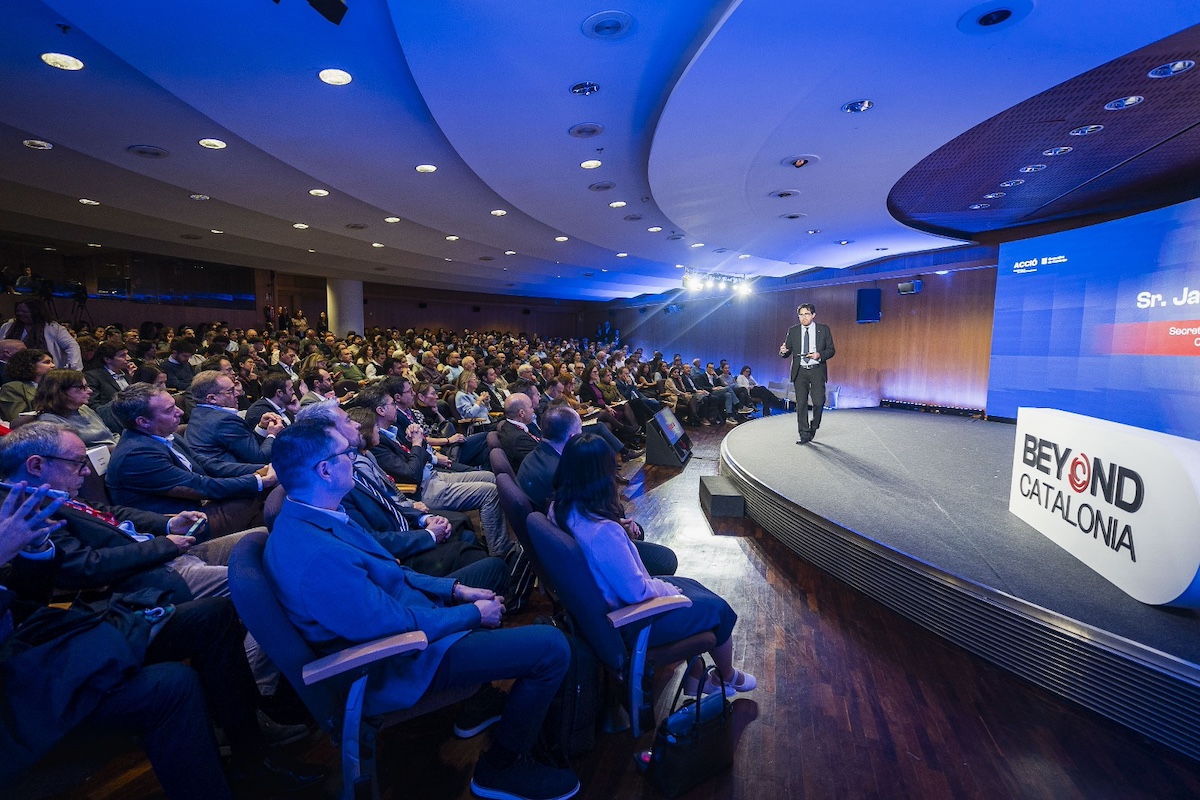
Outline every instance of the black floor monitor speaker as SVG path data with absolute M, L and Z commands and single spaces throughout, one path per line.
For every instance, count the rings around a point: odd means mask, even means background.
M 692 450 L 690 440 L 681 424 L 670 409 L 664 407 L 646 423 L 646 464 L 682 468 L 692 456 Z

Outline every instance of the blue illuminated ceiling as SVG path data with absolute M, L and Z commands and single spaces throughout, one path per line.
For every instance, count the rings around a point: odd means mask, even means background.
M 900 223 L 888 210 L 889 191 L 928 156 L 989 119 L 1072 78 L 1200 22 L 1200 11 L 1185 3 L 1120 4 L 1092 0 L 888 3 L 664 0 L 615 4 L 352 0 L 342 24 L 333 26 L 302 0 L 224 0 L 185 4 L 135 1 L 49 0 L 8 4 L 0 46 L 0 230 L 289 272 L 489 292 L 600 300 L 675 289 L 685 267 L 731 274 L 782 276 L 815 266 L 844 268 L 882 256 L 961 245 L 974 231 L 926 218 L 938 193 L 964 192 L 961 172 L 924 183 L 917 202 L 901 206 L 922 230 Z M 47 51 L 71 54 L 87 65 L 75 73 L 51 68 L 38 58 Z M 333 87 L 316 79 L 326 67 L 346 70 L 353 82 Z M 1001 5 L 1018 12 L 1002 23 L 984 28 L 976 21 Z M 843 113 L 842 105 L 863 98 L 875 103 L 866 113 Z M 163 149 L 163 158 L 141 157 L 128 149 L 139 144 Z M 223 151 L 197 146 L 204 136 L 226 141 Z M 52 151 L 22 146 L 27 138 L 51 142 Z M 571 93 L 572 86 L 590 81 L 599 91 Z M 800 170 L 787 163 L 800 155 L 814 157 Z M 1146 103 L 1143 117 L 1166 113 Z M 1195 91 L 1183 111 L 1195 116 Z

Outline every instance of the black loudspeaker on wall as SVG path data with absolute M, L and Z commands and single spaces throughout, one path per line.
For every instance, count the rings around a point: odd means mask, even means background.
M 902 295 L 919 293 L 922 289 L 923 285 L 923 281 L 917 279 L 912 281 L 898 283 L 897 287 L 898 293 Z

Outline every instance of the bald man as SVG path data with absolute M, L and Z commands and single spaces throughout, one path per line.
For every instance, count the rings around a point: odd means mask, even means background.
M 523 392 L 518 392 L 509 396 L 505 402 L 505 418 L 498 426 L 496 430 L 501 446 L 514 470 L 518 470 L 525 457 L 537 447 L 541 439 L 530 431 L 530 427 L 534 420 L 534 408 L 531 398 Z
M 26 345 L 21 340 L 15 339 L 2 339 L 0 342 L 0 383 L 7 382 L 6 370 L 8 360 L 17 352 L 26 349 Z

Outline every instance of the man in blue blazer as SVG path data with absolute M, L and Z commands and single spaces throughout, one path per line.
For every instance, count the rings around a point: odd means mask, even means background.
M 358 450 L 346 438 L 319 421 L 295 423 L 277 437 L 272 460 L 288 495 L 266 546 L 263 563 L 288 617 L 308 642 L 325 652 L 399 633 L 422 630 L 430 640 L 427 649 L 393 658 L 368 689 L 363 708 L 368 716 L 413 706 L 425 693 L 500 679 L 515 679 L 491 745 L 477 761 L 471 789 L 488 798 L 570 798 L 579 790 L 572 770 L 546 767 L 528 759 L 551 702 L 568 668 L 570 653 L 565 637 L 550 625 L 499 629 L 504 611 L 503 598 L 488 590 L 465 586 L 450 578 L 432 578 L 405 568 L 341 510 L 341 501 L 354 485 L 353 460 Z
M 112 405 L 113 412 L 126 429 L 113 453 L 105 479 L 112 501 L 116 504 L 169 514 L 201 509 L 208 516 L 210 536 L 221 536 L 261 525 L 263 501 L 261 493 L 274 487 L 278 481 L 270 464 L 246 474 L 244 465 L 213 459 L 206 464 L 175 434 L 182 414 L 167 391 L 148 384 L 135 384 L 120 393 Z
M 826 399 L 827 361 L 836 355 L 831 329 L 826 325 L 815 322 L 816 309 L 812 303 L 805 303 L 797 308 L 799 323 L 788 330 L 785 341 L 780 348 L 780 357 L 792 357 L 790 376 L 795 388 L 799 437 L 796 444 L 806 444 L 814 438 L 821 422 L 823 405 Z M 809 422 L 808 406 L 810 396 L 813 409 L 811 426 Z
M 190 391 L 197 405 L 192 411 L 185 437 L 189 446 L 206 466 L 212 461 L 218 460 L 244 466 L 244 472 L 251 472 L 269 462 L 274 436 L 285 427 L 278 413 L 266 413 L 261 416 L 257 426 L 253 428 L 238 415 L 236 388 L 232 378 L 216 370 L 206 370 L 197 374 L 192 382 Z

